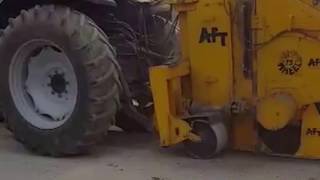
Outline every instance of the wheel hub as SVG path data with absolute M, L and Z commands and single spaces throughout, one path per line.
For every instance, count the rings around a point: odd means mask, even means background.
M 63 51 L 51 42 L 43 40 L 33 40 L 20 47 L 12 61 L 10 68 L 9 78 L 10 90 L 17 108 L 23 117 L 33 125 L 42 129 L 50 129 L 59 127 L 70 117 L 75 107 L 77 96 L 77 83 L 76 76 L 71 63 Z
M 68 88 L 69 83 L 65 78 L 65 73 L 61 72 L 61 73 L 56 70 L 54 73 L 49 75 L 50 81 L 50 83 L 48 83 L 48 86 L 51 87 L 51 93 L 52 95 L 56 95 L 60 98 L 63 98 L 64 95 L 68 95 L 68 91 L 67 86 Z

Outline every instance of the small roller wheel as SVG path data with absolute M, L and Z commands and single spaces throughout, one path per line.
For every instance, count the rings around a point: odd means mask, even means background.
M 185 141 L 184 143 L 187 154 L 193 158 L 198 159 L 210 159 L 214 157 L 225 149 L 227 145 L 228 136 L 226 126 L 221 122 L 219 122 L 212 124 L 206 121 L 194 121 L 191 123 L 192 127 L 192 132 L 199 136 L 202 140 L 200 142 L 196 142 L 189 140 Z

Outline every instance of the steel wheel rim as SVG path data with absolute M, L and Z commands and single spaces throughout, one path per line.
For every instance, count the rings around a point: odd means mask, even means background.
M 70 117 L 75 109 L 78 93 L 78 86 L 75 72 L 69 59 L 60 47 L 51 41 L 40 39 L 36 39 L 27 42 L 19 47 L 11 61 L 9 68 L 9 88 L 12 99 L 21 116 L 28 122 L 39 129 L 46 129 L 48 130 L 57 128 L 63 125 Z

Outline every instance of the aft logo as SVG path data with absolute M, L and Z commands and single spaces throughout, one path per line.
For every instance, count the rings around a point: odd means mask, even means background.
M 309 136 L 319 136 L 320 138 L 320 129 L 318 128 L 308 128 L 306 132 L 306 135 Z
M 320 67 L 320 58 L 310 58 L 308 65 L 310 67 Z
M 212 27 L 211 29 L 203 27 L 201 30 L 200 38 L 199 39 L 199 43 L 216 43 L 219 39 L 220 41 L 221 46 L 226 46 L 226 39 L 228 35 L 228 33 L 226 32 L 219 32 L 219 29 L 216 27 Z

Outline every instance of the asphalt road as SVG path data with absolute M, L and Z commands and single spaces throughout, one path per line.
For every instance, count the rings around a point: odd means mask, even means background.
M 180 146 L 168 149 L 163 149 L 158 147 L 156 139 L 150 135 L 138 134 L 127 134 L 118 132 L 110 134 L 103 144 L 96 148 L 92 155 L 68 158 L 53 158 L 37 156 L 25 150 L 19 143 L 15 142 L 10 134 L 0 126 L 0 179 L 5 180 L 96 180 L 201 180 L 285 180 L 320 180 L 320 161 L 302 160 L 286 158 L 270 157 L 259 155 L 255 155 L 248 153 L 228 152 L 223 155 L 212 160 L 196 160 L 186 157 L 183 150 Z

